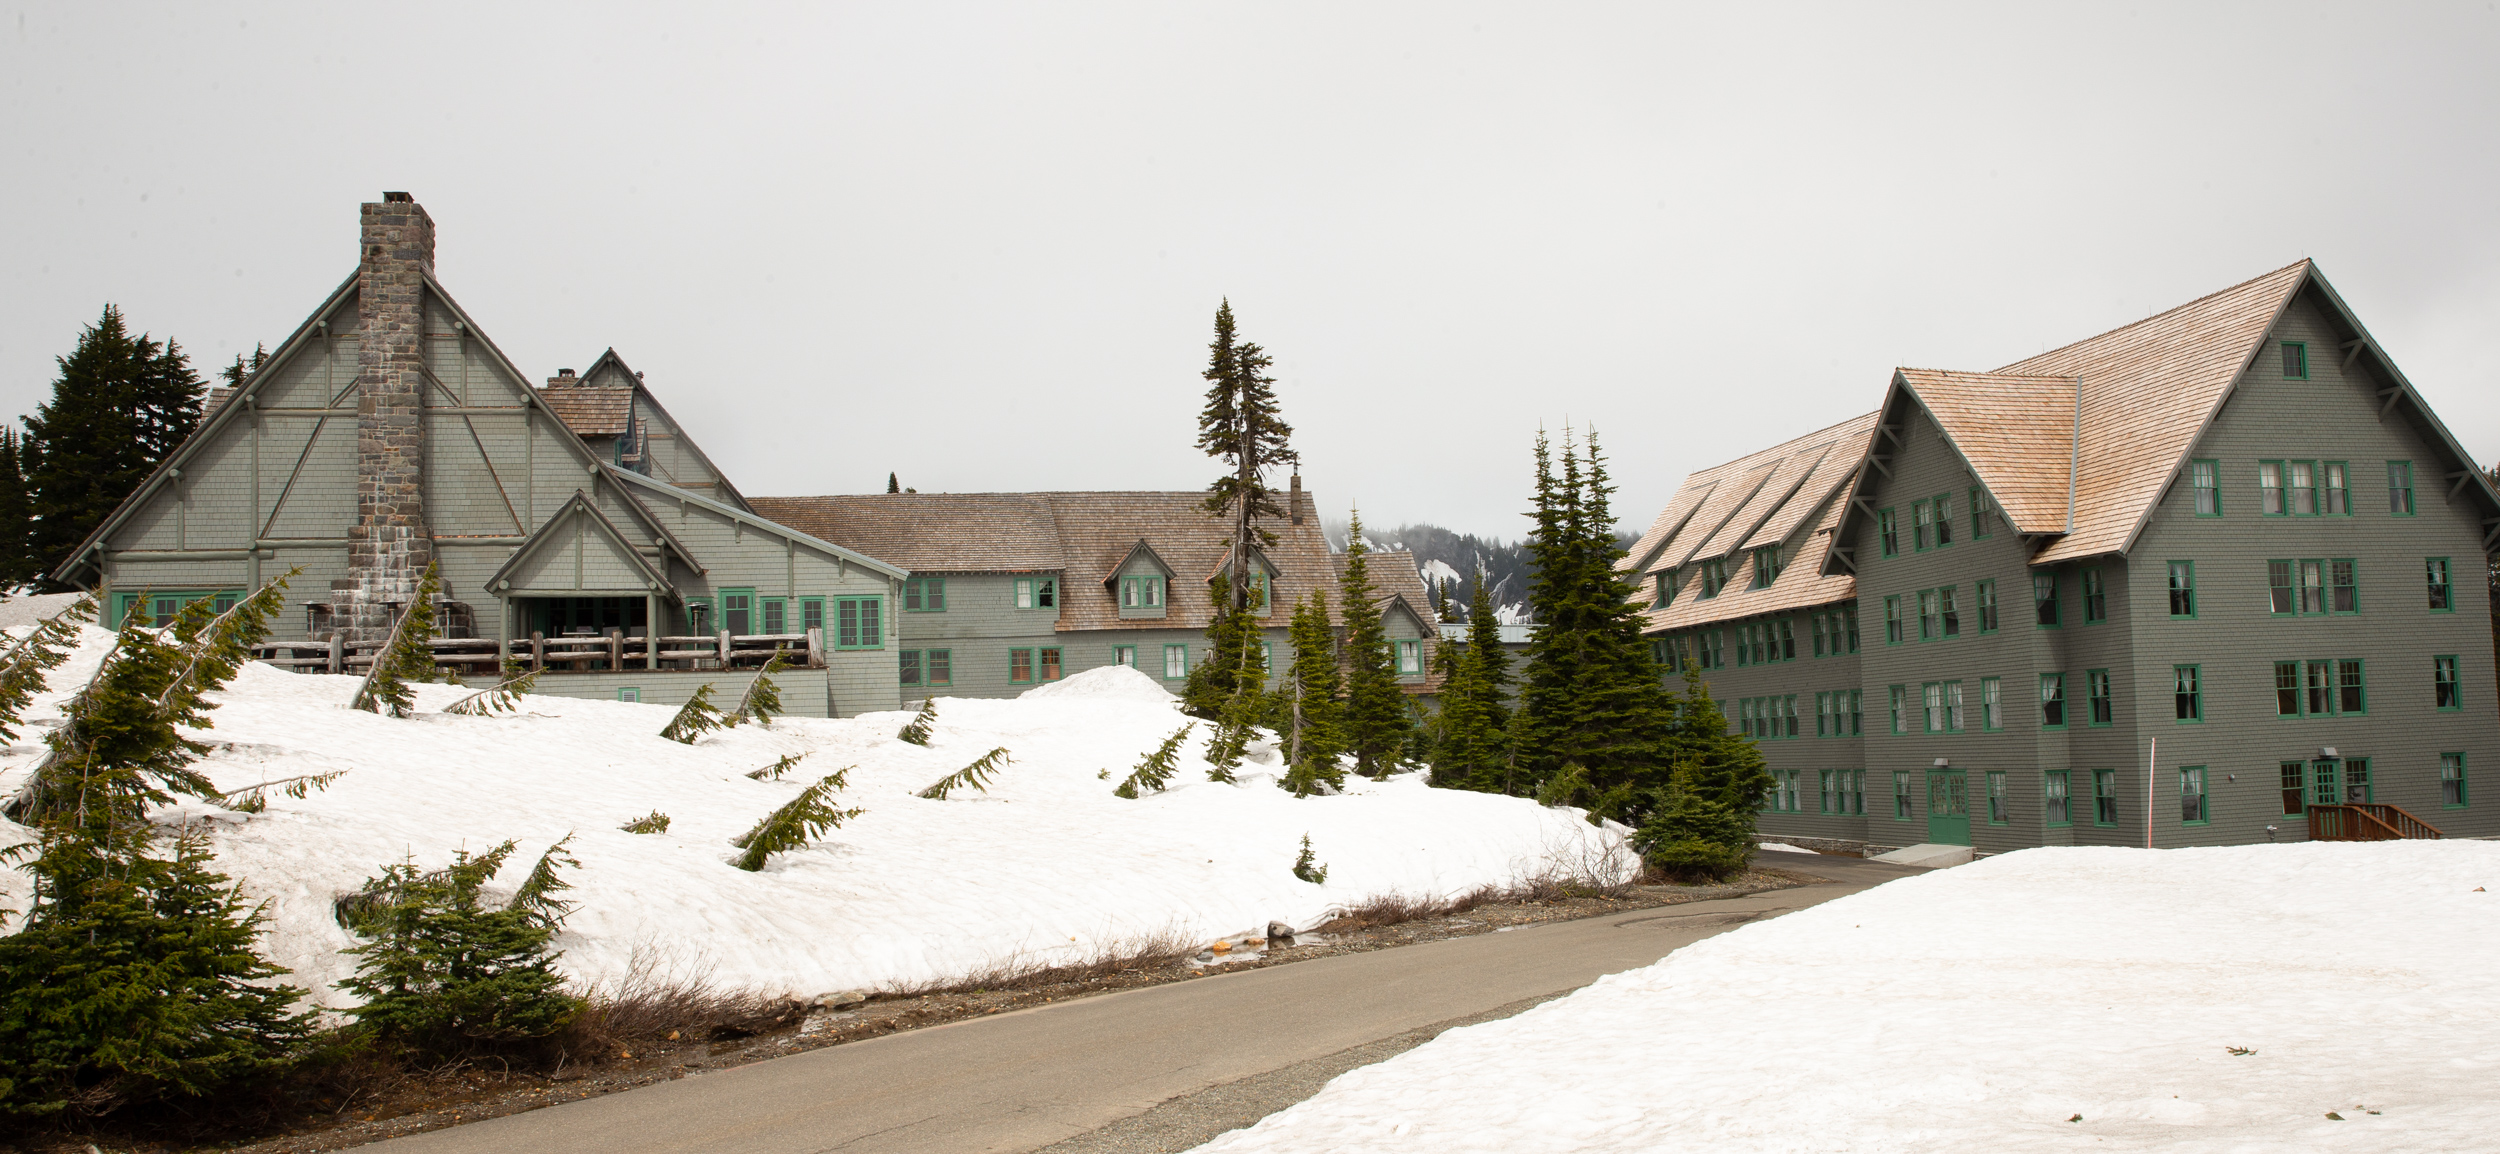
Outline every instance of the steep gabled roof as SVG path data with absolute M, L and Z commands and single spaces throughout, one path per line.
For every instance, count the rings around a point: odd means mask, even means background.
M 569 382 L 547 384 L 538 390 L 548 409 L 576 434 L 583 437 L 621 437 L 630 431 L 635 387 L 628 385 L 592 385 L 579 378 Z
M 648 589 L 674 599 L 676 590 L 662 569 L 653 565 L 596 506 L 583 491 L 577 489 L 564 505 L 532 532 L 487 582 L 485 588 L 492 592 L 501 592 L 509 579 L 539 553 L 560 543 L 563 530 L 578 518 L 609 544 L 611 553 L 624 559 L 642 576 Z
M 1066 562 L 1048 497 L 1037 494 L 913 494 L 908 493 L 753 498 L 748 501 L 756 513 L 822 539 L 837 542 L 921 573 L 1020 572 L 1063 569 Z
M 2078 378 L 1959 372 L 1903 368 L 1896 372 L 1897 387 L 1906 389 L 1929 412 L 2017 532 L 2033 534 L 2064 533 L 2070 513 L 2070 480 L 2073 475 Z
M 1690 475 L 1620 567 L 1638 576 L 1683 566 L 1695 559 L 1732 554 L 1746 548 L 1788 539 L 1851 476 L 1865 452 L 1877 415 L 1871 412 Z
M 1659 632 L 1843 602 L 1855 597 L 1855 577 L 1847 572 L 1826 575 L 1824 561 L 1844 516 L 1846 487 L 1836 486 L 1810 507 L 1814 520 L 1797 547 L 1795 559 L 1787 564 L 1769 588 L 1750 588 L 1750 571 L 1729 574 L 1731 579 L 1715 598 L 1701 598 L 1701 577 L 1697 565 L 1677 574 L 1677 592 L 1667 609 L 1652 608 L 1645 613 L 1645 632 Z M 1654 582 L 1641 595 L 1648 596 Z
M 1168 581 L 1179 575 L 1153 548 L 1146 539 L 1140 538 L 1131 548 L 1116 561 L 1104 567 L 1101 583 L 1107 588 L 1132 564 L 1142 557 Z
M 1058 629 L 1064 631 L 1102 629 L 1204 629 L 1211 614 L 1211 589 L 1181 577 L 1214 572 L 1231 545 L 1231 524 L 1204 511 L 1205 491 L 1201 491 L 1049 492 L 1034 495 L 1047 500 L 1066 561 Z M 1332 606 L 1336 599 L 1327 543 L 1321 533 L 1313 495 L 1305 490 L 1293 510 L 1302 523 L 1287 518 L 1262 523 L 1279 536 L 1276 546 L 1262 551 L 1277 568 L 1269 624 L 1283 626 L 1293 606 L 1311 591 L 1326 590 Z M 1161 618 L 1122 618 L 1106 583 L 1143 540 L 1175 577 Z

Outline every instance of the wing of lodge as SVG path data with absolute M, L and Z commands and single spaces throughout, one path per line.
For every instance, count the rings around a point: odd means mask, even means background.
M 2306 260 L 2107 333 L 1989 372 L 1895 369 L 1875 411 L 1690 476 L 1622 562 L 1652 594 L 1648 634 L 1669 671 L 1698 673 L 1735 729 L 1756 738 L 1779 784 L 1760 822 L 1765 836 L 1838 848 L 1939 843 L 1996 851 L 2046 844 L 2179 845 L 2500 833 L 2491 806 L 2476 801 L 2475 772 L 2500 769 L 2500 707 L 2484 560 L 2500 540 L 2500 495 L 2312 263 Z
M 240 387 L 213 392 L 198 430 L 53 573 L 57 580 L 101 593 L 109 625 L 138 607 L 161 619 L 191 599 L 230 599 L 299 568 L 264 660 L 309 671 L 362 672 L 432 565 L 440 578 L 438 663 L 485 677 L 512 659 L 547 670 L 539 692 L 676 705 L 706 683 L 784 654 L 783 697 L 794 713 L 848 716 L 927 695 L 1004 695 L 1099 664 L 1134 663 L 1175 683 L 1201 658 L 1211 582 L 1226 560 L 1226 527 L 1196 508 L 1202 493 L 1091 493 L 745 498 L 612 348 L 579 375 L 568 369 L 534 387 L 436 279 L 432 219 L 404 192 L 361 206 L 358 267 Z M 1293 599 L 1333 581 L 1333 562 L 1298 476 L 1280 546 L 1254 558 L 1263 592 L 1273 593 L 1276 649 Z M 1413 563 L 1379 565 L 1411 692 L 1426 693 L 1437 626 Z

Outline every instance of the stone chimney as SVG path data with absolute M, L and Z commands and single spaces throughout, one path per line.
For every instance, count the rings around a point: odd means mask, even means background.
M 433 556 L 423 503 L 424 275 L 432 270 L 435 242 L 433 222 L 407 192 L 384 192 L 382 202 L 362 204 L 358 288 L 360 335 L 358 359 L 357 521 L 349 533 L 349 579 L 332 593 L 333 621 L 349 642 L 383 640 L 388 636 L 399 608 L 407 604 Z
M 1302 481 L 1297 469 L 1291 476 L 1288 505 L 1288 512 L 1291 524 L 1300 525 L 1304 520 Z

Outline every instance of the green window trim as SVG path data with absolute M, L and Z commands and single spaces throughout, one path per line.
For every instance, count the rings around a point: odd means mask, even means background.
M 2308 349 L 2305 341 L 2285 341 L 2280 344 L 2284 380 L 2309 380 Z
M 1654 575 L 1655 589 L 1653 600 L 1654 609 L 1663 609 L 1671 607 L 1676 593 L 1676 571 L 1671 569 L 1661 571 Z
M 1918 640 L 1922 643 L 1938 640 L 1941 636 L 1941 614 L 1938 589 L 1925 589 L 1917 591 Z
M 616 690 L 616 701 L 623 703 L 641 703 L 641 691 L 639 687 L 633 686 L 623 686 Z
M 2470 805 L 2466 752 L 2459 751 L 2440 753 L 2440 784 L 2443 809 L 2463 809 Z
M 2057 575 L 2053 572 L 2032 574 L 2036 627 L 2040 629 L 2060 629 L 2062 619 Z
M 1903 735 L 1907 733 L 1904 714 L 1906 703 L 1906 685 L 1896 684 L 1888 687 L 1890 712 L 1890 732 L 1894 735 Z
M 784 635 L 789 633 L 788 599 L 780 597 L 765 597 L 759 599 L 760 620 L 760 633 L 767 635 Z
M 2199 459 L 2190 461 L 2189 472 L 2193 498 L 2192 515 L 2198 517 L 2221 517 L 2223 513 L 2219 487 L 2220 463 L 2218 459 Z
M 2041 706 L 2041 729 L 2062 730 L 2068 728 L 2069 715 L 2064 686 L 2064 674 L 2059 671 L 2039 674 L 2039 690 Z
M 2325 516 L 2350 516 L 2352 512 L 2349 481 L 2349 465 L 2347 461 L 2325 460 L 2320 463 L 2320 513 Z
M 1395 671 L 1397 676 L 1403 678 L 1419 678 L 1424 674 L 1421 639 L 1396 639 L 1395 644 Z
M 2087 685 L 2088 718 L 2087 727 L 2093 728 L 2114 726 L 2114 695 L 2111 675 L 2108 669 L 2086 669 Z
M 2119 812 L 2117 793 L 2117 772 L 2113 769 L 2096 769 L 2092 771 L 2093 777 L 2093 826 L 2104 828 L 2114 827 L 2118 824 Z
M 2201 704 L 2201 666 L 2194 664 L 2173 665 L 2174 683 L 2174 719 L 2177 724 L 2201 724 L 2203 719 Z
M 1940 622 L 1940 639 L 1954 639 L 1959 637 L 1961 632 L 1961 620 L 1959 612 L 1958 586 L 1946 586 L 1938 589 Z
M 1998 732 L 2004 729 L 2002 682 L 2002 677 L 1990 676 L 1981 678 L 1981 728 L 1983 732 Z
M 1974 596 L 1978 618 L 1978 634 L 1985 635 L 1996 633 L 1999 627 L 1999 606 L 1995 579 L 1976 581 Z
M 2369 710 L 2365 658 L 2315 658 L 2273 661 L 2277 694 L 2277 718 L 2286 720 L 2311 717 L 2365 716 Z
M 1984 487 L 1974 486 L 1969 489 L 1969 500 L 1971 515 L 1971 537 L 1975 540 L 1984 539 L 1990 536 L 1986 516 L 1991 507 L 1987 492 Z
M 883 597 L 873 596 L 838 597 L 833 600 L 836 627 L 833 647 L 838 650 L 874 650 L 884 648 L 884 628 Z
M 2452 582 L 2452 569 L 2449 557 L 2426 557 L 2425 562 L 2426 589 L 2428 612 L 2454 613 L 2454 588 Z
M 1907 771 L 1893 771 L 1894 801 L 1894 821 L 1907 822 L 1913 820 L 1913 795 L 1911 791 L 1911 774 Z
M 2172 560 L 2166 562 L 2169 618 L 2179 620 L 2195 619 L 2197 615 L 2194 562 L 2190 560 Z
M 2049 828 L 2065 828 L 2072 826 L 2071 770 L 2050 770 L 2043 773 L 2044 825 Z
M 951 687 L 951 649 L 898 650 L 898 683 L 907 687 Z
M 1776 581 L 1781 571 L 1780 551 L 1776 545 L 1754 549 L 1752 555 L 1754 576 L 1752 588 L 1759 589 L 1770 588 Z
M 2181 766 L 2178 771 L 2181 806 L 2181 824 L 2187 826 L 2197 826 L 2211 824 L 2210 802 L 2206 777 L 2207 766 Z
M 800 618 L 799 623 L 801 631 L 816 631 L 821 638 L 829 623 L 826 614 L 826 599 L 819 596 L 800 598 Z
M 2454 655 L 2436 655 L 2434 659 L 2434 709 L 2440 712 L 2461 712 L 2463 708 L 2463 698 L 2458 657 Z
M 1036 682 L 1034 653 L 1034 649 L 1027 647 L 1009 648 L 1008 679 L 1009 684 L 1032 684 Z
M 1188 645 L 1184 643 L 1168 643 L 1163 646 L 1164 660 L 1163 680 L 1180 680 L 1186 678 L 1188 667 Z
M 2000 770 L 1989 770 L 1985 777 L 1987 796 L 1987 823 L 1991 825 L 2006 825 L 2011 823 L 2010 800 L 2008 792 L 2008 772 Z
M 1944 682 L 1926 682 L 1921 684 L 1921 733 L 1928 735 L 1949 733 L 1946 720 Z
M 191 603 L 207 599 L 214 611 L 222 613 L 244 597 L 245 590 L 217 588 L 161 590 L 153 588 L 114 593 L 111 617 L 104 627 L 118 630 L 128 618 L 132 610 L 143 598 L 150 604 L 147 612 L 150 627 L 161 628 L 172 624 L 171 619 Z
M 1904 622 L 1902 616 L 1901 599 L 1899 595 L 1889 595 L 1884 600 L 1887 645 L 1898 645 L 1904 642 Z
M 1931 542 L 1935 512 L 1931 501 L 1926 498 L 1912 501 L 1913 549 L 1914 553 L 1925 553 L 1935 546 Z
M 755 634 L 755 590 L 751 588 L 723 588 L 718 591 L 718 612 L 719 628 L 735 636 Z
M 2262 459 L 2257 462 L 2258 470 L 2259 512 L 2262 517 L 2280 517 L 2289 515 L 2289 505 L 2285 488 L 2285 462 L 2279 459 Z
M 1894 508 L 1884 508 L 1877 510 L 1876 516 L 1879 538 L 1881 556 L 1887 558 L 1898 557 L 1899 551 L 1898 522 Z
M 2090 626 L 2107 622 L 2107 592 L 2103 571 L 2095 566 L 2081 570 L 2081 589 L 2083 604 L 2083 625 Z
M 1948 548 L 1953 542 L 1954 513 L 1951 504 L 1952 494 L 1948 492 L 1932 499 L 1936 511 L 1935 534 L 1935 547 L 1939 549 Z
M 1165 607 L 1164 578 L 1159 575 L 1122 576 L 1119 583 L 1120 593 L 1119 609 L 1124 610 L 1160 610 Z
M 903 581 L 903 596 L 902 607 L 905 612 L 918 613 L 942 613 L 946 611 L 945 577 L 911 577 Z
M 2282 761 L 2278 765 L 2280 798 L 2283 816 L 2296 818 L 2305 815 L 2308 786 L 2308 764 L 2304 761 Z
M 1134 645 L 1120 645 L 1113 647 L 1112 664 L 1134 668 L 1138 666 L 1137 655 L 1138 647 Z
M 2388 471 L 2390 516 L 2415 516 L 2414 475 L 2411 460 L 2387 460 L 2386 465 Z
M 1724 589 L 1727 581 L 1726 557 L 1715 557 L 1702 561 L 1701 584 L 1701 599 L 1713 599 Z

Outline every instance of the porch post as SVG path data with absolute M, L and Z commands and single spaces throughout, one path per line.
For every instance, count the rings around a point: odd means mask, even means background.
M 646 594 L 647 609 L 646 616 L 646 669 L 655 670 L 659 668 L 659 646 L 662 633 L 659 595 L 654 591 Z

